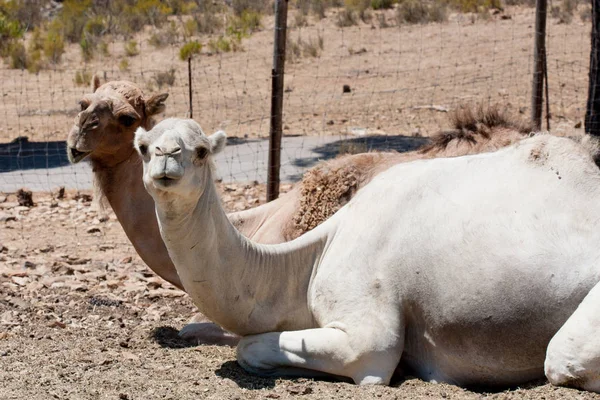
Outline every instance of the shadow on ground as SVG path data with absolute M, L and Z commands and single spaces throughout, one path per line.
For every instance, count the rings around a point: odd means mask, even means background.
M 176 349 L 182 348 L 193 347 L 197 346 L 197 345 L 187 341 L 178 336 L 179 331 L 171 326 L 162 326 L 152 330 L 150 334 L 150 338 L 157 343 L 162 347 Z
M 234 382 L 241 388 L 254 390 L 267 389 L 271 389 L 275 387 L 277 378 L 273 377 L 260 377 L 255 375 L 251 375 L 242 369 L 236 361 L 227 361 L 222 364 L 220 368 L 215 371 L 216 375 L 222 378 L 230 379 Z
M 66 141 L 38 142 L 31 142 L 25 137 L 19 137 L 9 143 L 0 143 L 0 172 L 9 172 L 17 170 L 22 170 L 52 168 L 64 166 L 70 164 L 67 156 L 66 145 Z

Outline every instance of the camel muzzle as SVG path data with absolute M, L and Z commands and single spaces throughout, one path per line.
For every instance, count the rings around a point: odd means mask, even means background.
M 74 164 L 79 162 L 86 158 L 90 153 L 91 155 L 91 151 L 80 151 L 73 147 L 68 147 L 67 151 L 67 155 L 70 162 Z

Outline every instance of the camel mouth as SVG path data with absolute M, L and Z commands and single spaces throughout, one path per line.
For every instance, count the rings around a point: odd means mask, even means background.
M 163 187 L 167 187 L 172 186 L 177 183 L 180 179 L 180 178 L 169 177 L 167 176 L 163 176 L 159 178 L 155 178 L 154 180 L 159 186 Z
M 91 154 L 91 151 L 80 151 L 72 147 L 71 146 L 68 150 L 68 157 L 70 161 L 74 164 L 80 162 L 90 154 Z

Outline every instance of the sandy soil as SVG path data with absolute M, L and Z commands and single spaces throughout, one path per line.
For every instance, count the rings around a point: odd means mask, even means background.
M 446 114 L 442 110 L 451 109 L 462 103 L 499 103 L 514 112 L 529 117 L 534 14 L 531 8 L 510 7 L 504 12 L 484 19 L 466 15 L 451 15 L 448 23 L 396 27 L 393 10 L 382 14 L 389 28 L 382 28 L 376 12 L 371 22 L 345 28 L 336 27 L 337 10 L 331 10 L 325 20 L 309 19 L 309 26 L 294 29 L 295 17 L 290 12 L 288 36 L 292 42 L 323 39 L 324 47 L 319 58 L 301 57 L 286 65 L 284 134 L 324 134 L 347 135 L 367 133 L 417 135 L 427 136 L 446 125 Z M 178 59 L 178 45 L 156 50 L 148 44 L 149 29 L 136 37 L 141 49 L 140 55 L 129 58 L 130 71 L 120 71 L 118 65 L 124 56 L 123 43 L 117 40 L 109 44 L 110 56 L 100 56 L 88 65 L 81 63 L 78 45 L 69 47 L 62 64 L 55 71 L 43 71 L 36 75 L 0 67 L 0 142 L 10 141 L 20 135 L 29 136 L 31 140 L 63 140 L 76 112 L 76 101 L 90 89 L 74 85 L 75 72 L 86 69 L 108 79 L 127 79 L 139 83 L 148 93 L 158 90 L 154 77 L 156 73 L 176 69 L 175 86 L 162 88 L 170 93 L 166 116 L 185 116 L 188 109 L 187 64 Z M 207 45 L 194 63 L 194 116 L 207 129 L 225 128 L 230 136 L 264 136 L 268 134 L 273 31 L 273 16 L 265 16 L 262 30 L 243 40 L 243 52 L 210 55 Z M 583 119 L 587 94 L 590 22 L 582 23 L 577 10 L 571 24 L 560 24 L 550 17 L 548 21 L 548 57 L 552 129 L 570 129 Z M 351 87 L 351 93 L 341 93 L 344 83 Z M 437 110 L 429 109 L 430 104 L 439 106 Z M 201 36 L 200 41 L 206 43 L 209 38 Z
M 552 387 L 543 381 L 500 392 L 472 391 L 445 384 L 432 384 L 410 377 L 395 380 L 392 387 L 359 387 L 343 382 L 316 381 L 304 379 L 265 379 L 248 375 L 235 363 L 235 351 L 228 347 L 197 345 L 177 339 L 176 333 L 194 313 L 194 306 L 185 294 L 158 278 L 144 265 L 128 242 L 113 214 L 96 213 L 83 193 L 67 193 L 64 199 L 55 199 L 51 194 L 35 193 L 35 207 L 19 206 L 14 195 L 0 196 L 0 364 L 0 399 L 247 399 L 270 399 L 302 397 L 307 399 L 370 398 L 404 399 L 443 398 L 472 399 L 596 399 L 600 396 L 569 389 Z M 264 187 L 260 185 L 219 185 L 228 210 L 244 209 L 264 200 Z

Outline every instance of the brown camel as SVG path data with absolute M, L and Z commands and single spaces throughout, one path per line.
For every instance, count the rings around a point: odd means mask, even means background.
M 301 182 L 289 192 L 274 201 L 246 211 L 229 214 L 230 221 L 246 236 L 259 243 L 279 243 L 291 240 L 312 229 L 331 216 L 379 173 L 398 163 L 427 158 L 457 156 L 492 151 L 520 140 L 529 130 L 505 117 L 497 108 L 473 110 L 465 107 L 452 114 L 453 129 L 434 136 L 429 144 L 419 150 L 405 153 L 388 152 L 382 153 L 377 152 L 343 156 L 320 164 L 308 171 Z M 69 157 L 73 164 L 89 157 L 99 193 L 105 197 L 142 260 L 158 275 L 178 287 L 182 286 L 159 233 L 152 199 L 144 188 L 142 180 L 142 164 L 133 149 L 134 133 L 139 126 L 149 129 L 153 126 L 152 117 L 164 110 L 167 93 L 147 97 L 133 84 L 125 81 L 109 82 L 101 86 L 94 78 L 93 93 L 85 96 L 80 102 L 82 110 L 78 115 L 67 140 Z M 182 332 L 183 336 L 203 343 L 234 344 L 238 339 L 198 316 Z

